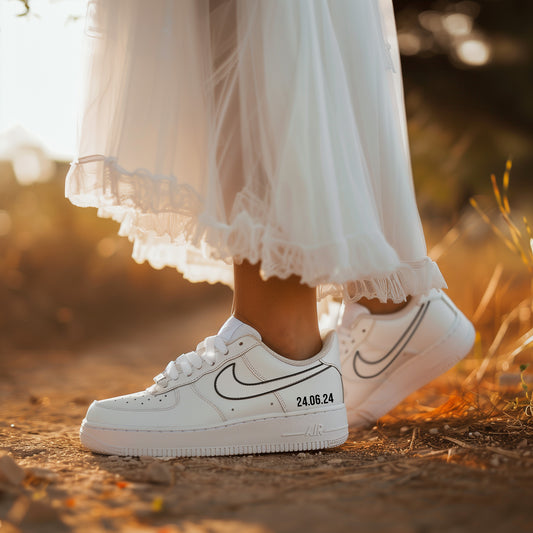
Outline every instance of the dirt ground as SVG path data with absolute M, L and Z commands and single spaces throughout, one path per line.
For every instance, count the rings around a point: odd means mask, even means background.
M 5 456 L 0 461 L 5 478 L 0 481 L 0 532 L 160 532 L 251 532 L 389 531 L 393 532 L 532 531 L 533 520 L 533 424 L 526 419 L 476 407 L 477 397 L 461 394 L 453 371 L 421 390 L 373 428 L 353 432 L 345 445 L 329 451 L 220 458 L 194 458 L 162 460 L 98 456 L 80 447 L 78 426 L 91 400 L 143 389 L 168 361 L 190 348 L 225 319 L 227 302 L 219 302 L 202 310 L 136 331 L 119 333 L 117 341 L 89 347 L 80 352 L 14 353 L 0 360 L 0 453 L 7 453 L 24 472 L 17 471 Z

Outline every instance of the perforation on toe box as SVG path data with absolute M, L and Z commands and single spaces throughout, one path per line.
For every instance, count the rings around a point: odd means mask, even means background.
M 99 406 L 104 408 L 122 410 L 149 411 L 171 408 L 175 406 L 177 402 L 177 396 L 176 391 L 172 390 L 158 395 L 153 395 L 145 391 L 111 398 L 97 402 Z

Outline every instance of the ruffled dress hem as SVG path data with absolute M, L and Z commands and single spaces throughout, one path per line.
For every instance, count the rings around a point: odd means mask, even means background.
M 233 286 L 232 263 L 247 260 L 253 263 L 261 262 L 261 274 L 264 279 L 274 276 L 284 279 L 295 274 L 300 276 L 303 283 L 317 287 L 317 299 L 328 296 L 341 297 L 347 301 L 356 301 L 363 297 L 398 302 L 405 300 L 408 295 L 422 294 L 432 289 L 446 288 L 446 284 L 436 264 L 427 256 L 414 261 L 401 261 L 392 249 L 374 245 L 380 235 L 366 234 L 343 235 L 342 242 L 322 242 L 308 246 L 283 240 L 257 218 L 256 214 L 241 210 L 228 224 L 223 224 L 208 212 L 201 194 L 189 185 L 180 182 L 173 176 L 157 176 L 142 168 L 130 172 L 120 166 L 115 158 L 92 154 L 72 161 L 66 180 L 66 198 L 79 207 L 98 207 L 98 216 L 112 219 L 120 223 L 119 235 L 126 236 L 133 244 L 133 257 L 138 263 L 147 262 L 156 269 L 172 265 L 191 282 L 206 281 L 210 283 L 219 282 Z M 364 263 L 384 265 L 381 271 L 364 271 Z

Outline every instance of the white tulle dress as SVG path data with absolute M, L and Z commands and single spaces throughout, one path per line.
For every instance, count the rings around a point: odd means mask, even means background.
M 363 296 L 399 301 L 408 295 L 446 286 L 436 264 L 428 258 L 413 189 L 398 46 L 391 0 L 89 0 L 85 30 L 86 54 L 86 79 L 78 126 L 78 151 L 66 178 L 66 196 L 76 205 L 98 207 L 98 215 L 120 221 L 120 233 L 133 241 L 133 257 L 157 268 L 174 265 L 189 280 L 232 283 L 232 260 L 261 261 L 262 277 L 299 275 L 304 283 L 318 287 L 319 297 L 333 293 L 354 301 Z

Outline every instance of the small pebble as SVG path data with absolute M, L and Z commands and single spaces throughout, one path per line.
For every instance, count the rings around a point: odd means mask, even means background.
M 489 462 L 491 465 L 492 466 L 496 467 L 500 465 L 500 461 L 498 456 L 494 455 L 493 455 L 490 460 Z
M 450 431 L 450 426 L 447 424 L 444 425 L 444 430 L 448 431 L 449 429 Z
M 296 457 L 303 458 L 308 457 L 306 456 L 310 455 L 304 452 L 301 452 L 297 454 Z
M 48 503 L 41 501 L 31 501 L 23 520 L 24 523 L 40 524 L 54 522 L 59 522 L 59 515 L 58 510 Z
M 400 431 L 401 433 L 405 433 L 405 432 L 409 431 L 410 428 L 408 426 L 404 426 L 402 427 L 401 427 Z
M 20 524 L 21 523 L 26 526 L 30 523 L 41 525 L 47 522 L 59 522 L 59 515 L 57 510 L 51 505 L 45 502 L 32 500 L 23 495 L 16 500 L 10 509 L 8 514 L 10 521 Z M 13 531 L 21 531 L 18 529 L 13 529 Z M 10 528 L 8 531 L 12 531 Z
M 15 428 L 15 424 L 11 423 L 13 424 L 10 424 L 11 429 L 12 428 Z
M 476 437 L 481 437 L 481 433 L 477 431 L 476 431 L 472 434 Z
M 334 458 L 327 461 L 327 464 L 341 464 L 343 461 L 343 459 L 338 458 Z
M 24 479 L 26 475 L 24 470 L 17 464 L 11 456 L 4 452 L 0 457 L 0 481 L 4 481 L 10 484 L 15 485 L 19 485 Z
M 434 435 L 439 433 L 439 429 L 437 428 L 431 428 L 430 430 L 429 428 L 429 433 Z
M 526 456 L 530 456 L 531 454 L 532 453 L 528 450 L 526 451 L 521 455 Z
M 172 471 L 168 464 L 159 462 L 152 462 L 147 466 L 146 470 L 147 480 L 154 483 L 165 484 L 171 484 L 173 476 L 172 475 Z
M 517 448 L 523 448 L 527 447 L 528 443 L 527 439 L 524 439 L 518 443 Z
M 33 478 L 41 480 L 50 482 L 54 482 L 59 479 L 59 475 L 55 472 L 51 470 L 43 468 L 37 467 L 32 467 L 26 470 Z

